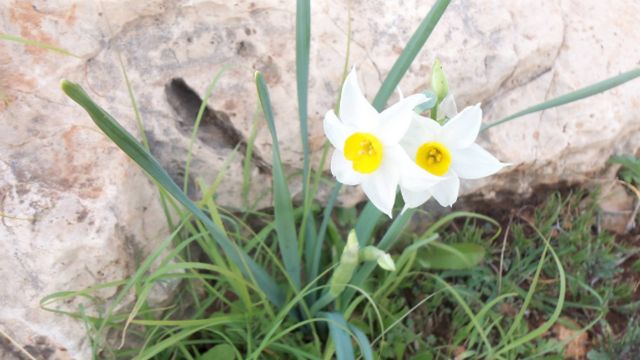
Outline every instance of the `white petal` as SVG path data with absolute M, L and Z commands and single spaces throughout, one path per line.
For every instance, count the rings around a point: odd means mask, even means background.
M 415 208 L 420 206 L 431 198 L 431 193 L 429 190 L 413 191 L 408 189 L 404 187 L 400 187 L 403 199 L 405 203 L 403 211 L 409 208 Z
M 457 114 L 457 106 L 453 94 L 450 94 L 445 97 L 439 105 L 437 113 L 439 118 L 441 119 L 445 118 L 450 119 L 454 118 Z
M 460 182 L 458 176 L 454 172 L 450 170 L 449 173 L 445 179 L 431 187 L 431 192 L 433 196 L 438 202 L 441 206 L 445 207 L 453 205 L 457 199 L 459 192 Z
M 345 124 L 358 129 L 375 129 L 379 123 L 379 113 L 371 106 L 362 93 L 357 81 L 357 74 L 354 67 L 345 80 L 342 90 L 340 104 L 340 118 Z
M 348 185 L 357 185 L 361 183 L 363 179 L 363 175 L 353 169 L 352 162 L 346 159 L 343 154 L 341 150 L 334 150 L 331 161 L 331 170 L 332 174 L 336 177 L 337 181 L 343 184 Z
M 500 170 L 509 164 L 502 163 L 492 155 L 477 144 L 472 144 L 470 147 L 463 149 L 452 150 L 452 167 L 461 179 L 476 179 L 492 175 Z
M 381 211 L 391 217 L 397 188 L 399 181 L 399 172 L 397 160 L 395 156 L 396 152 L 385 148 L 385 155 L 379 168 L 374 172 L 363 177 L 362 186 L 364 192 L 372 203 Z
M 414 160 L 418 149 L 421 145 L 427 142 L 433 141 L 438 138 L 439 138 L 441 130 L 441 126 L 432 119 L 414 114 L 412 118 L 409 128 L 400 143 L 412 160 Z
M 450 120 L 443 126 L 441 134 L 441 140 L 449 149 L 460 149 L 468 147 L 475 142 L 480 129 L 482 118 L 482 111 L 479 105 L 464 108 L 460 113 Z
M 414 108 L 427 100 L 425 96 L 421 94 L 418 94 L 407 97 L 383 111 L 380 115 L 380 128 L 377 132 L 384 144 L 391 145 L 397 144 L 406 133 L 412 120 Z
M 354 132 L 351 128 L 340 121 L 333 110 L 329 110 L 325 115 L 323 125 L 325 134 L 333 146 L 340 151 L 342 151 L 345 142 L 349 135 L 350 135 Z

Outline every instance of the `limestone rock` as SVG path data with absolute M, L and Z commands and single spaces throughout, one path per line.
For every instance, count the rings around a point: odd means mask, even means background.
M 255 156 L 251 169 L 252 190 L 245 202 L 243 195 L 243 151 L 228 163 L 217 201 L 223 205 L 239 207 L 269 193 L 271 141 L 257 107 L 253 71 L 262 70 L 270 88 L 284 162 L 291 175 L 299 172 L 301 161 L 295 81 L 295 3 L 281 0 L 237 1 L 154 0 L 97 2 L 35 1 L 4 0 L 0 4 L 0 31 L 60 46 L 76 54 L 78 58 L 0 40 L 0 210 L 4 216 L 0 223 L 0 278 L 7 280 L 0 290 L 0 327 L 21 344 L 59 355 L 65 348 L 72 358 L 88 357 L 83 325 L 39 309 L 38 301 L 47 294 L 125 277 L 135 268 L 136 262 L 160 241 L 165 230 L 154 187 L 134 165 L 98 131 L 85 113 L 62 94 L 57 85 L 63 77 L 81 83 L 98 102 L 137 136 L 134 113 L 120 67 L 120 57 L 132 84 L 153 152 L 180 183 L 196 111 L 210 81 L 225 65 L 231 64 L 214 89 L 195 146 L 191 174 L 211 182 L 222 171 L 225 160 L 257 130 Z M 453 2 L 400 86 L 406 95 L 426 88 L 434 57 L 441 58 L 460 106 L 482 102 L 486 120 L 495 120 L 531 105 L 638 66 L 640 33 L 637 23 L 640 4 L 631 0 L 613 2 L 552 0 L 538 2 L 466 0 Z M 464 183 L 464 193 L 487 198 L 503 193 L 525 196 L 539 185 L 582 181 L 601 171 L 610 153 L 631 153 L 640 145 L 639 80 L 594 98 L 526 117 L 488 131 L 482 137 L 483 144 L 512 166 L 494 178 Z M 434 1 L 352 1 L 352 37 L 350 66 L 357 64 L 365 93 L 371 99 L 396 57 Z M 334 0 L 312 1 L 312 36 L 309 102 L 310 140 L 316 165 L 323 145 L 322 116 L 335 102 L 347 52 L 347 2 Z M 342 201 L 348 205 L 362 198 L 358 190 L 345 187 Z M 259 203 L 261 207 L 271 202 L 267 194 Z M 292 177 L 293 187 L 299 187 L 299 177 Z

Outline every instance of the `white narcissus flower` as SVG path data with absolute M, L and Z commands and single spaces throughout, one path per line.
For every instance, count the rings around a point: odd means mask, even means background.
M 398 143 L 404 137 L 411 122 L 414 108 L 427 100 L 425 96 L 420 94 L 407 97 L 380 113 L 371 106 L 360 90 L 355 69 L 348 74 L 342 89 L 340 104 L 340 117 L 338 118 L 333 110 L 327 112 L 324 119 L 324 132 L 335 149 L 331 161 L 331 171 L 338 181 L 346 185 L 361 185 L 364 192 L 371 202 L 381 211 L 391 217 L 397 188 L 406 165 L 413 162 Z M 421 178 L 425 185 L 432 185 L 442 179 L 434 176 Z
M 420 206 L 432 196 L 443 206 L 450 206 L 457 200 L 460 184 L 460 179 L 477 179 L 494 174 L 508 164 L 502 163 L 481 147 L 475 143 L 481 126 L 482 111 L 479 105 L 468 107 L 458 114 L 455 114 L 455 103 L 452 97 L 441 103 L 442 114 L 438 115 L 450 119 L 443 125 L 427 117 L 415 115 L 408 132 L 400 143 L 407 153 L 422 170 L 422 176 L 433 175 L 445 177 L 442 181 L 434 185 L 428 185 L 426 181 L 422 185 L 420 179 L 415 177 L 411 183 L 401 184 L 401 192 L 405 202 L 405 208 L 412 208 Z

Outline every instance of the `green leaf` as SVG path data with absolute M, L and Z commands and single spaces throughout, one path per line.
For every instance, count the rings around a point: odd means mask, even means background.
M 309 237 L 305 235 L 314 232 L 315 234 L 316 229 L 309 219 L 312 211 L 312 206 L 313 194 L 310 187 L 311 178 L 310 167 L 310 151 L 308 139 L 308 80 L 309 74 L 310 32 L 311 19 L 310 16 L 310 0 L 297 0 L 296 19 L 296 72 L 300 134 L 302 144 L 303 156 L 303 172 L 302 183 L 303 205 L 303 216 L 300 224 L 299 237 L 298 241 L 301 247 L 305 247 L 307 242 L 315 243 L 315 239 Z
M 256 72 L 255 77 L 258 94 L 263 111 L 271 134 L 272 142 L 272 167 L 273 187 L 274 207 L 277 237 L 281 254 L 284 264 L 289 276 L 292 280 L 296 290 L 299 290 L 301 285 L 301 272 L 294 213 L 288 186 L 282 165 L 282 161 L 280 155 L 279 144 L 269 95 L 264 78 L 261 73 Z
M 188 194 L 188 188 L 190 177 L 191 164 L 193 153 L 193 148 L 196 141 L 201 121 L 207 108 L 207 104 L 212 94 L 214 89 L 224 73 L 231 67 L 227 65 L 217 72 L 207 87 L 195 119 L 189 144 L 187 154 L 187 158 L 185 163 L 184 174 L 183 191 Z
M 349 326 L 342 314 L 334 312 L 324 312 L 319 314 L 327 318 L 330 334 L 335 346 L 336 356 L 337 360 L 355 360 L 355 356 L 351 338 L 351 336 L 348 331 Z
M 309 179 L 309 157 L 308 128 L 308 89 L 310 41 L 310 0 L 297 0 L 296 19 L 296 75 L 297 85 L 298 107 L 301 140 L 303 147 L 303 194 L 307 194 L 308 183 Z
M 589 97 L 613 88 L 640 76 L 640 69 L 635 69 L 607 79 L 567 94 L 563 95 L 551 100 L 535 105 L 499 120 L 485 125 L 482 127 L 481 132 L 495 126 L 502 124 L 528 114 L 559 106 L 566 104 Z
M 222 359 L 227 360 L 231 360 L 236 359 L 234 347 L 228 344 L 221 344 L 212 348 L 198 358 L 198 360 L 218 360 Z
M 478 244 L 470 243 L 459 243 L 448 245 L 435 241 L 433 241 L 427 249 L 420 250 L 418 254 L 418 260 L 424 267 L 439 270 L 458 270 L 471 268 L 476 266 L 484 259 L 485 253 L 485 249 Z
M 449 4 L 451 0 L 438 0 L 433 6 L 418 28 L 414 33 L 405 47 L 403 51 L 394 64 L 386 77 L 373 102 L 373 106 L 379 111 L 382 109 L 415 58 L 420 51 L 427 40 Z
M 173 181 L 155 158 L 125 129 L 109 114 L 93 101 L 85 91 L 77 84 L 64 80 L 62 84 L 62 90 L 73 100 L 85 109 L 97 126 L 126 154 L 134 161 L 153 179 L 166 191 L 185 207 L 194 216 L 204 225 L 218 244 L 235 265 L 248 277 L 254 279 L 256 283 L 273 303 L 279 307 L 283 304 L 284 298 L 281 290 L 269 274 L 249 257 L 245 252 L 229 239 L 221 229 L 199 208 L 191 201 Z
M 194 327 L 183 329 L 179 331 L 174 332 L 171 336 L 167 337 L 161 341 L 159 341 L 150 346 L 133 358 L 135 360 L 144 360 L 151 359 L 155 356 L 164 351 L 170 348 L 175 346 L 194 334 L 208 327 L 208 325 L 204 325 L 202 326 Z
M 495 353 L 496 357 L 517 348 L 522 345 L 530 342 L 546 333 L 558 320 L 563 311 L 566 293 L 566 275 L 562 264 L 557 254 L 551 245 L 548 238 L 543 235 L 537 227 L 531 226 L 534 230 L 545 243 L 545 247 L 534 276 L 529 286 L 530 287 L 522 305 L 511 326 L 501 340 L 501 346 L 504 342 L 504 346 Z M 521 337 L 514 339 L 512 336 L 523 321 L 525 313 L 527 312 L 536 292 L 538 282 L 542 271 L 543 265 L 547 251 L 551 253 L 556 266 L 559 280 L 559 285 L 558 296 L 555 308 L 549 319 L 533 330 Z
M 358 343 L 361 350 L 362 356 L 365 360 L 373 360 L 373 351 L 370 343 L 365 333 L 360 329 L 354 325 L 348 324 L 351 331 L 355 336 L 356 340 Z
M 355 226 L 355 230 L 357 234 L 359 240 L 360 246 L 365 246 L 371 243 L 370 241 L 372 237 L 374 231 L 376 227 L 380 221 L 382 213 L 369 201 L 364 208 L 360 213 L 357 221 Z
M 326 205 L 323 211 L 323 219 L 320 226 L 317 237 L 316 237 L 314 242 L 309 242 L 305 255 L 306 264 L 308 268 L 307 273 L 307 277 L 308 281 L 313 281 L 318 276 L 322 255 L 322 248 L 326 237 L 328 225 L 331 218 L 331 214 L 335 205 L 339 192 L 341 188 L 340 183 L 336 183 L 330 195 Z M 309 295 L 309 302 L 311 303 L 317 299 L 317 292 L 314 292 Z

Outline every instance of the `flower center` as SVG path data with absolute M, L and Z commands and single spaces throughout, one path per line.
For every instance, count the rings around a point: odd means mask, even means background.
M 356 132 L 347 138 L 344 145 L 344 155 L 346 159 L 350 160 L 355 171 L 366 174 L 374 172 L 381 165 L 383 154 L 383 146 L 379 139 L 370 133 L 362 133 Z
M 438 142 L 428 142 L 421 145 L 416 154 L 416 163 L 421 167 L 432 174 L 438 176 L 442 176 L 447 173 L 451 163 L 451 155 L 448 149 L 442 144 Z

